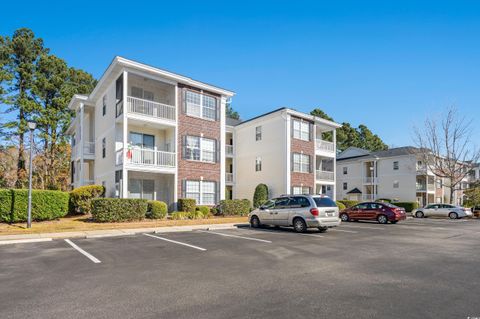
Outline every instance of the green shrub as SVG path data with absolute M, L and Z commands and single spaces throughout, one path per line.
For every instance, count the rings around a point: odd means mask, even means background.
M 233 200 L 224 200 L 220 201 L 220 210 L 223 215 L 228 216 L 247 216 L 250 211 L 250 209 L 251 205 L 249 200 L 247 199 L 242 199 L 240 200 L 237 199 Z
M 358 204 L 360 202 L 353 200 L 339 200 L 336 202 L 339 202 L 343 204 L 347 208 L 349 208 L 353 206 Z
M 100 222 L 118 222 L 127 221 L 142 220 L 146 216 L 147 210 L 147 200 L 141 199 L 105 198 L 97 198 L 92 200 L 92 216 L 95 221 Z
M 391 204 L 393 204 L 393 205 L 404 208 L 406 212 L 410 212 L 419 207 L 419 204 L 416 202 L 396 202 Z
M 340 211 L 346 208 L 346 207 L 342 202 L 338 201 L 336 201 L 336 205 L 337 205 Z
M 105 192 L 105 188 L 101 185 L 88 185 L 86 186 L 82 186 L 75 189 L 70 192 L 70 208 L 69 210 L 71 214 L 91 214 L 91 202 L 93 198 L 103 197 Z
M 178 199 L 178 208 L 180 211 L 187 212 L 195 212 L 196 206 L 196 200 L 194 199 L 185 198 L 182 198 Z
M 43 190 L 32 190 L 32 220 L 34 221 L 51 220 L 66 216 L 68 212 L 69 198 L 68 192 Z M 8 222 L 22 222 L 27 220 L 28 198 L 28 189 L 12 189 L 12 211 Z
M 189 215 L 189 212 L 177 211 L 170 213 L 170 218 L 173 220 L 183 220 L 188 219 Z
M 256 208 L 260 207 L 263 204 L 268 200 L 268 195 L 269 197 L 268 190 L 268 186 L 265 184 L 258 184 L 255 189 L 253 200 L 253 207 Z
M 168 209 L 167 204 L 161 201 L 151 200 L 150 199 L 147 203 L 147 217 L 153 219 L 161 219 L 165 218 L 168 212 Z
M 196 211 L 200 211 L 202 213 L 203 217 L 203 218 L 207 218 L 210 217 L 211 213 L 211 208 L 207 206 L 197 206 L 196 209 Z
M 193 212 L 187 212 L 187 218 L 190 219 L 203 219 L 204 217 L 203 213 L 201 211 L 197 210 Z
M 13 200 L 12 191 L 9 189 L 0 189 L 0 222 L 10 222 L 10 221 L 12 217 L 12 210 Z

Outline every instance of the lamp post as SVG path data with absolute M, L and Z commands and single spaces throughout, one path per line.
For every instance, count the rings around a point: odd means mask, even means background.
M 33 147 L 34 143 L 33 136 L 33 132 L 35 129 L 38 123 L 31 121 L 30 120 L 27 124 L 30 131 L 30 146 L 29 167 L 29 183 L 28 198 L 28 202 L 27 223 L 27 228 L 31 228 L 31 208 L 32 188 L 32 171 Z

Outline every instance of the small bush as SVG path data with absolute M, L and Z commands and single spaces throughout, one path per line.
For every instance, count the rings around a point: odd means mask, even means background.
M 194 212 L 187 212 L 187 218 L 190 219 L 203 219 L 204 217 L 203 213 L 201 211 L 197 210 Z
M 394 202 L 393 205 L 404 208 L 406 212 L 411 212 L 419 207 L 419 204 L 416 202 Z
M 173 220 L 183 220 L 188 219 L 189 215 L 189 213 L 187 212 L 179 211 L 175 211 L 170 214 L 170 218 Z
M 168 209 L 167 204 L 161 201 L 151 200 L 150 199 L 147 203 L 147 217 L 153 219 L 161 219 L 165 218 L 168 212 Z
M 203 216 L 203 218 L 207 218 L 210 217 L 211 213 L 211 208 L 207 206 L 198 206 L 197 205 L 196 210 L 201 212 Z
M 338 201 L 336 201 L 336 205 L 337 205 L 340 211 L 344 209 L 346 209 L 346 207 L 342 202 Z
M 146 216 L 147 210 L 147 200 L 141 199 L 132 199 L 110 198 L 97 198 L 92 200 L 92 216 L 95 221 L 100 222 L 118 222 L 127 221 L 142 220 Z
M 9 189 L 0 189 L 0 222 L 10 222 L 10 221 L 12 217 L 12 210 L 13 200 L 12 191 Z
M 256 208 L 260 207 L 263 204 L 268 200 L 268 195 L 269 197 L 268 190 L 268 186 L 265 184 L 260 184 L 256 186 L 253 199 L 253 207 Z
M 228 216 L 247 216 L 250 211 L 250 209 L 251 205 L 249 200 L 247 199 L 242 199 L 240 200 L 237 199 L 233 200 L 224 200 L 220 201 L 220 210 L 223 215 Z
M 32 220 L 35 221 L 51 220 L 66 216 L 68 212 L 69 198 L 68 192 L 43 190 L 32 190 Z M 28 198 L 28 189 L 12 189 L 12 209 L 10 219 L 5 221 L 9 222 L 22 222 L 27 220 Z
M 92 199 L 100 197 L 104 197 L 105 189 L 102 185 L 88 185 L 86 186 L 82 186 L 75 189 L 70 192 L 70 210 L 69 208 L 71 214 L 90 214 L 92 209 L 91 204 Z
M 339 200 L 336 202 L 342 203 L 347 208 L 349 208 L 353 206 L 358 204 L 360 202 L 353 200 Z
M 187 212 L 195 212 L 196 206 L 196 200 L 194 199 L 185 198 L 182 198 L 178 199 L 178 208 L 180 211 Z

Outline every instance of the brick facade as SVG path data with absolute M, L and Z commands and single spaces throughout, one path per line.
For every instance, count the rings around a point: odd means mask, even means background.
M 183 158 L 183 136 L 189 135 L 192 136 L 202 136 L 205 138 L 215 139 L 217 142 L 217 152 L 219 152 L 221 131 L 220 120 L 215 121 L 203 119 L 191 116 L 185 114 L 184 107 L 184 90 L 200 91 L 197 89 L 179 84 L 178 97 L 178 136 L 177 140 L 178 174 L 178 198 L 183 198 L 183 180 L 196 180 L 213 181 L 217 183 L 217 193 L 219 193 L 221 185 L 220 180 L 221 176 L 220 171 L 221 168 L 219 156 L 217 163 L 207 163 L 189 160 Z M 206 94 L 217 97 L 217 106 L 220 107 L 220 99 L 219 95 L 207 92 L 202 92 Z
M 306 141 L 294 138 L 293 135 L 293 119 L 301 120 L 294 117 L 292 117 L 291 151 L 291 187 L 298 186 L 309 187 L 312 194 L 315 192 L 315 177 L 314 173 L 315 167 L 315 143 L 313 131 L 313 123 L 310 123 L 311 132 L 310 137 L 310 141 Z M 293 172 L 293 153 L 302 153 L 310 156 L 311 173 L 305 173 Z M 292 190 L 290 188 L 290 193 Z

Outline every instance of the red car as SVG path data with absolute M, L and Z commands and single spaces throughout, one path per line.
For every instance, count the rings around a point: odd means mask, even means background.
M 405 220 L 406 216 L 405 209 L 394 205 L 389 203 L 368 202 L 364 202 L 343 210 L 340 213 L 340 217 L 343 222 L 361 220 L 375 220 L 382 224 L 386 224 L 390 221 L 393 225 L 394 224 L 401 220 Z

